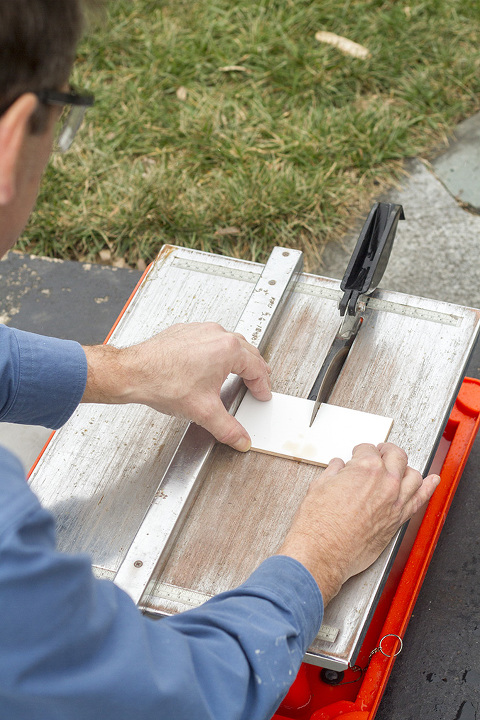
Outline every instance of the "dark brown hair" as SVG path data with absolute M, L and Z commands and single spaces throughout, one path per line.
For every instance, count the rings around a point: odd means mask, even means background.
M 83 0 L 0 0 L 0 112 L 24 92 L 46 89 L 59 89 L 67 82 L 75 55 L 76 46 L 83 29 Z M 32 124 L 32 131 L 41 131 L 43 125 L 42 108 L 38 109 L 37 116 Z

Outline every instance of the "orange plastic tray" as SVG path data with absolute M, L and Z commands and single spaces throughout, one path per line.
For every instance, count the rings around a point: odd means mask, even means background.
M 440 472 L 441 480 L 429 504 L 403 572 L 396 588 L 386 588 L 379 602 L 357 660 L 358 667 L 367 668 L 363 673 L 350 669 L 346 672 L 341 684 L 334 686 L 324 683 L 320 677 L 320 669 L 315 666 L 303 664 L 288 694 L 272 720 L 369 720 L 373 720 L 377 711 L 400 646 L 399 638 L 403 637 L 458 484 L 480 425 L 480 379 L 465 378 L 446 426 L 443 437 L 450 445 Z M 381 643 L 385 654 L 378 652 L 369 657 L 373 650 Z

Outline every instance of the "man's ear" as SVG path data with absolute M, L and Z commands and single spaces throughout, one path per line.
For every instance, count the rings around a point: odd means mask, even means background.
M 23 144 L 30 131 L 29 127 L 30 119 L 37 106 L 38 101 L 34 93 L 25 93 L 16 100 L 0 118 L 0 206 L 9 204 L 15 195 L 16 189 L 16 180 L 18 164 Z

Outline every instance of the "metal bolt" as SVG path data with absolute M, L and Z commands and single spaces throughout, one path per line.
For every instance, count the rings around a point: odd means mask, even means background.
M 291 254 L 287 251 L 284 251 L 282 254 L 283 256 L 287 257 Z
M 138 568 L 142 567 L 143 566 L 143 562 L 141 561 L 135 561 L 134 564 L 135 567 Z
M 341 684 L 345 673 L 342 671 L 336 671 L 329 669 L 323 668 L 320 673 L 320 677 L 322 681 L 329 685 L 335 686 Z
M 273 280 L 270 280 L 268 284 L 270 285 L 274 285 L 276 284 L 276 280 L 272 279 Z

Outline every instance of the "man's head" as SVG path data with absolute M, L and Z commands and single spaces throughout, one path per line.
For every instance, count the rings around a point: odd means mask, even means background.
M 0 0 L 0 257 L 13 245 L 23 228 L 34 205 L 40 181 L 52 147 L 55 122 L 60 112 L 59 107 L 40 101 L 35 93 L 43 91 L 61 91 L 67 84 L 74 58 L 77 43 L 83 29 L 83 0 Z
M 76 46 L 82 30 L 83 16 L 80 0 L 0 0 L 0 114 L 5 106 L 26 92 L 47 89 L 61 89 L 68 80 L 75 53 Z M 39 108 L 40 114 L 46 108 Z M 40 130 L 42 123 L 36 123 Z

